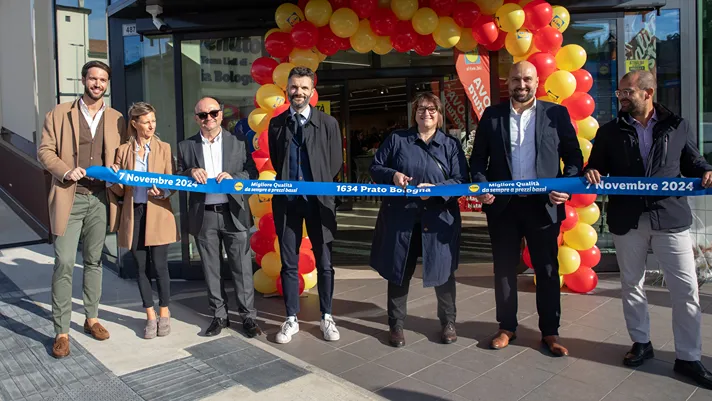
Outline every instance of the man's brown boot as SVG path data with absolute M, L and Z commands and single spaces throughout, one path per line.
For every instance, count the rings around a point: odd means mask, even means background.
M 502 349 L 508 346 L 510 341 L 516 340 L 516 334 L 513 332 L 505 330 L 499 330 L 498 332 L 492 340 L 490 345 L 492 349 Z

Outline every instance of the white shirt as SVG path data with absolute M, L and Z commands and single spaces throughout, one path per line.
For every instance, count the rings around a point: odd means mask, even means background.
M 140 146 L 136 142 L 135 153 L 135 160 L 134 171 L 141 172 L 148 172 L 148 158 L 151 151 L 150 146 L 150 141 L 144 144 L 144 154 L 142 159 L 139 154 Z M 144 204 L 148 202 L 148 196 L 147 192 L 149 188 L 145 187 L 134 187 L 134 203 L 136 204 L 140 203 Z
M 309 118 L 311 113 L 311 109 L 310 107 L 306 107 L 300 114 L 299 112 L 300 118 L 299 116 L 300 120 L 299 122 L 303 125 Z M 295 117 L 295 114 L 297 114 L 296 110 L 290 106 L 290 113 L 292 117 Z
M 520 114 L 515 111 L 510 100 L 510 139 L 512 158 L 512 174 L 514 180 L 528 180 L 537 178 L 536 171 L 536 143 L 535 139 L 536 111 L 536 99 L 532 106 Z
M 96 114 L 92 120 L 92 118 L 88 108 L 86 104 L 84 103 L 83 98 L 79 98 L 80 109 L 90 128 L 92 138 L 94 138 L 96 133 L 97 128 L 103 114 L 106 108 L 105 102 Z
M 205 169 L 209 178 L 216 178 L 223 170 L 222 132 L 216 136 L 212 142 L 207 139 L 201 134 Z M 228 198 L 226 194 L 206 194 L 205 205 L 222 204 L 228 203 Z

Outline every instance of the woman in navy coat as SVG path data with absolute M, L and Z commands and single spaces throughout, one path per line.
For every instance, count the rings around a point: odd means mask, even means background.
M 448 344 L 455 342 L 457 338 L 454 324 L 456 315 L 454 271 L 458 268 L 461 219 L 457 197 L 385 197 L 378 214 L 369 264 L 388 282 L 388 317 L 390 329 L 389 343 L 397 348 L 405 345 L 403 325 L 407 312 L 406 308 L 409 285 L 415 269 L 418 256 L 423 256 L 423 287 L 435 287 L 438 304 L 438 315 L 442 328 L 441 342 Z M 414 126 L 410 129 L 393 131 L 379 148 L 370 169 L 372 180 L 378 184 L 392 184 L 402 187 L 406 185 L 421 187 L 460 184 L 468 181 L 467 161 L 459 141 L 443 132 L 443 109 L 439 98 L 431 93 L 419 93 L 413 103 Z

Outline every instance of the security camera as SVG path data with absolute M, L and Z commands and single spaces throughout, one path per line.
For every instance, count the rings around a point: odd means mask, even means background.
M 160 31 L 167 31 L 168 27 L 162 18 L 159 17 L 163 11 L 162 6 L 158 5 L 146 5 L 146 12 L 152 16 L 152 21 L 155 27 Z

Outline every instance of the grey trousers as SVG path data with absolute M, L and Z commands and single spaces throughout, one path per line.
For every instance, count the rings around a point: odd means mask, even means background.
M 107 204 L 105 190 L 92 195 L 76 194 L 65 234 L 54 238 L 55 261 L 52 282 L 52 309 L 53 321 L 56 334 L 69 334 L 72 308 L 72 281 L 78 245 L 81 237 L 82 242 L 83 274 L 83 301 L 86 318 L 97 318 L 102 289 L 102 269 L 101 258 L 107 230 Z
M 691 238 L 688 230 L 676 233 L 651 230 L 649 213 L 642 213 L 638 227 L 621 236 L 613 235 L 617 258 L 621 273 L 622 297 L 625 320 L 631 340 L 635 342 L 646 343 L 650 340 L 650 325 L 646 295 L 643 288 L 647 251 L 650 245 L 661 266 L 672 303 L 672 319 L 676 358 L 688 361 L 699 361 L 701 357 L 701 311 L 699 300 L 697 279 Z
M 253 275 L 249 244 L 247 232 L 237 230 L 228 211 L 221 213 L 205 210 L 200 235 L 195 239 L 201 259 L 208 292 L 209 305 L 214 317 L 226 319 L 228 315 L 228 299 L 220 273 L 222 256 L 219 245 L 221 240 L 227 253 L 229 266 L 235 287 L 239 315 L 243 319 L 256 317 L 256 310 L 254 306 L 254 292 Z

